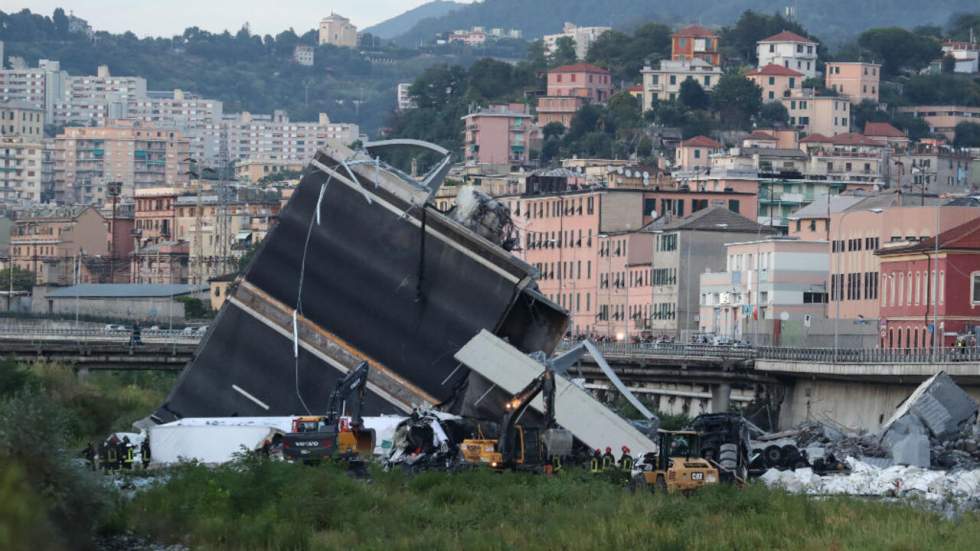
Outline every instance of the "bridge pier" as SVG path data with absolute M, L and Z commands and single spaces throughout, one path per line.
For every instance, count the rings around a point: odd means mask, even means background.
M 727 412 L 730 408 L 730 404 L 732 388 L 731 383 L 720 383 L 718 384 L 711 385 L 711 412 L 716 413 Z

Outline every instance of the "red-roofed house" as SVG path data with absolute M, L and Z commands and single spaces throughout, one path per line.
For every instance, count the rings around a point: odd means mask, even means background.
M 805 76 L 801 72 L 778 65 L 770 64 L 748 73 L 745 76 L 761 88 L 763 101 L 775 101 L 781 98 L 790 96 L 792 91 L 800 88 Z
M 790 97 L 779 98 L 789 113 L 789 120 L 791 125 L 805 134 L 812 134 L 817 133 L 829 136 L 850 132 L 850 103 L 847 98 L 835 96 L 821 96 L 814 94 L 811 89 L 792 90 Z
M 975 219 L 938 234 L 938 254 L 935 237 L 883 247 L 875 253 L 880 257 L 882 348 L 931 348 L 935 345 L 955 346 L 957 334 L 972 334 L 974 327 L 980 326 L 980 219 Z M 930 327 L 938 317 L 938 339 Z
M 692 170 L 699 167 L 704 168 L 709 167 L 711 163 L 709 157 L 713 153 L 717 153 L 721 152 L 723 148 L 722 144 L 706 136 L 700 135 L 681 142 L 676 151 L 675 156 L 675 161 L 676 168 L 683 170 Z
M 762 68 L 769 64 L 773 64 L 796 70 L 804 74 L 806 78 L 816 77 L 816 71 L 818 42 L 788 31 L 784 31 L 757 42 L 758 67 Z
M 711 30 L 700 25 L 691 25 L 680 29 L 672 35 L 672 60 L 686 60 L 701 59 L 716 66 L 720 65 L 720 55 L 718 49 L 718 36 Z
M 775 136 L 767 132 L 760 130 L 755 130 L 750 135 L 743 139 L 742 146 L 746 148 L 754 147 L 761 148 L 776 148 L 779 141 Z
M 573 115 L 586 103 L 605 103 L 611 95 L 613 88 L 609 70 L 587 63 L 577 63 L 556 68 L 548 71 L 547 84 L 547 96 L 538 99 L 538 124 L 542 127 L 551 122 L 558 122 L 569 128 Z
M 864 135 L 869 138 L 877 141 L 882 144 L 889 145 L 898 149 L 903 149 L 907 147 L 910 141 L 906 134 L 892 125 L 886 122 L 867 122 L 864 129 Z

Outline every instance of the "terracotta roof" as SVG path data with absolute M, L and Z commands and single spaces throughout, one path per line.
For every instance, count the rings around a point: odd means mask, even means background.
M 777 141 L 777 138 L 770 134 L 761 130 L 755 130 L 746 138 L 749 139 L 756 140 Z
M 642 85 L 633 85 L 628 88 L 628 92 L 641 92 L 644 90 L 643 89 Z
M 829 138 L 829 142 L 835 145 L 844 145 L 867 146 L 883 147 L 883 144 L 880 142 L 858 133 L 842 133 Z
M 939 250 L 945 250 L 957 249 L 964 250 L 980 250 L 980 217 L 957 226 L 939 234 Z M 884 256 L 889 254 L 933 251 L 936 247 L 936 240 L 933 236 L 908 246 L 880 250 L 876 253 Z
M 801 139 L 799 143 L 832 143 L 831 138 L 818 133 L 813 133 Z
M 762 75 L 763 76 L 784 76 L 801 77 L 805 74 L 780 65 L 773 64 L 769 64 L 764 67 L 747 73 L 748 76 Z
M 699 25 L 690 25 L 677 30 L 674 34 L 674 36 L 685 37 L 704 37 L 708 36 L 715 37 L 716 35 L 714 31 L 706 27 Z
M 905 134 L 889 123 L 885 122 L 867 122 L 864 129 L 864 134 L 867 136 L 885 137 L 894 138 L 906 138 Z
M 812 40 L 789 31 L 783 31 L 781 32 L 759 41 L 760 42 L 803 42 L 808 43 L 817 41 Z
M 548 71 L 550 73 L 561 73 L 578 72 L 609 73 L 607 69 L 588 63 L 576 63 L 578 64 L 567 65 L 555 68 Z
M 701 135 L 682 141 L 680 145 L 684 147 L 704 147 L 716 149 L 722 148 L 722 144 L 708 137 Z

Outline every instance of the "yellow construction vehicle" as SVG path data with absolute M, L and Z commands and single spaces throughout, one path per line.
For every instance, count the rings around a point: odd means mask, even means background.
M 573 438 L 569 431 L 557 427 L 554 418 L 555 375 L 548 368 L 505 404 L 505 413 L 499 425 L 500 437 L 496 439 L 486 438 L 480 429 L 478 438 L 466 439 L 461 444 L 461 453 L 464 461 L 470 464 L 485 464 L 497 470 L 535 468 L 550 466 L 560 466 L 563 460 L 571 454 Z M 544 428 L 529 427 L 516 424 L 534 399 L 541 393 L 544 404 Z
M 631 479 L 630 486 L 633 491 L 646 487 L 652 492 L 672 493 L 677 492 L 691 492 L 709 484 L 717 484 L 719 480 L 719 473 L 717 468 L 700 456 L 700 435 L 695 431 L 668 431 L 660 430 L 658 434 L 658 451 L 655 455 L 650 453 L 640 467 L 642 471 Z
M 309 463 L 332 457 L 340 457 L 346 459 L 349 463 L 355 460 L 361 462 L 373 455 L 375 440 L 374 430 L 364 428 L 360 412 L 368 375 L 368 364 L 364 361 L 340 381 L 329 399 L 327 416 L 303 416 L 293 419 L 292 431 L 283 437 L 283 454 L 287 459 L 303 461 Z M 342 416 L 342 404 L 349 404 L 352 411 L 349 419 Z

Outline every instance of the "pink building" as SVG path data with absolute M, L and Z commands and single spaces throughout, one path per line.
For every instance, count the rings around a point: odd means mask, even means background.
M 538 98 L 537 110 L 538 114 L 538 123 L 539 127 L 543 127 L 550 123 L 555 122 L 562 124 L 566 129 L 571 126 L 571 122 L 575 115 L 587 102 L 586 98 L 575 96 L 551 96 Z
M 878 320 L 880 311 L 880 294 L 885 290 L 879 277 L 880 267 L 879 258 L 875 253 L 890 242 L 915 241 L 935 236 L 937 228 L 942 232 L 980 217 L 980 207 L 947 205 L 947 200 L 900 193 L 885 193 L 862 200 L 844 211 L 831 214 L 830 223 L 831 255 L 828 318 Z
M 533 122 L 533 117 L 529 114 L 526 105 L 516 103 L 507 105 L 493 105 L 463 117 L 465 125 L 464 152 L 467 165 L 499 165 L 512 167 L 526 165 L 530 159 L 529 155 L 530 143 L 536 132 Z
M 620 341 L 649 335 L 651 328 L 652 281 L 651 274 L 654 234 L 642 231 L 622 231 L 599 235 L 599 257 L 598 262 L 599 278 L 597 324 L 596 333 Z
M 599 245 L 600 235 L 637 230 L 650 220 L 643 211 L 643 190 L 613 189 L 558 191 L 501 198 L 511 207 L 512 216 L 522 230 L 520 234 L 521 248 L 514 253 L 539 270 L 538 284 L 541 292 L 569 311 L 571 318 L 570 331 L 574 334 L 588 334 L 604 328 L 597 326 L 599 303 L 599 279 L 600 268 Z
M 856 62 L 827 62 L 825 68 L 825 84 L 826 88 L 833 90 L 849 98 L 852 104 L 857 104 L 864 100 L 869 100 L 877 103 L 879 99 L 880 75 L 880 65 L 872 63 Z
M 547 96 L 551 97 L 562 96 L 578 96 L 595 103 L 605 103 L 612 94 L 613 87 L 609 70 L 587 63 L 578 63 L 578 64 L 562 66 L 548 71 L 547 84 Z
M 702 135 L 699 135 L 689 139 L 682 141 L 676 150 L 675 157 L 675 166 L 683 170 L 693 170 L 695 167 L 706 168 L 710 166 L 709 156 L 714 153 L 721 153 L 723 148 L 722 144 L 712 139 Z

